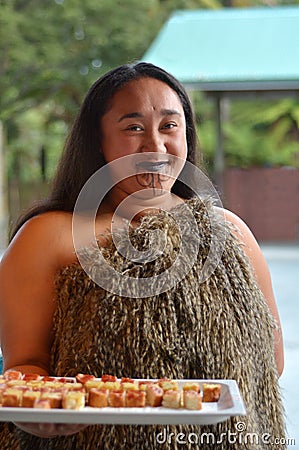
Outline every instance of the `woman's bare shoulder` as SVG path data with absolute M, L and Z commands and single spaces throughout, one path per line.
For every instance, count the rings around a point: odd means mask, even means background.
M 231 211 L 227 209 L 223 208 L 215 207 L 215 210 L 220 214 L 221 214 L 224 219 L 230 226 L 231 230 L 243 245 L 250 247 L 252 244 L 257 245 L 257 243 L 254 235 L 248 226 L 238 215 Z
M 58 266 L 72 262 L 75 258 L 72 237 L 72 214 L 67 212 L 59 211 L 48 212 L 35 216 L 27 221 L 18 231 L 11 242 L 4 256 L 4 260 L 11 255 L 15 257 L 19 255 L 46 256 L 50 263 Z
M 223 208 L 217 208 L 218 211 L 222 213 L 224 218 L 230 226 L 231 231 L 235 236 L 239 243 L 242 247 L 245 254 L 246 254 L 250 261 L 258 280 L 261 281 L 269 276 L 269 271 L 263 254 L 259 244 L 253 233 L 247 224 L 236 214 L 229 210 Z
M 61 229 L 61 227 L 65 227 L 69 222 L 71 225 L 72 218 L 72 214 L 68 212 L 60 211 L 50 211 L 35 216 L 27 220 L 18 231 L 15 236 L 17 237 L 21 235 L 26 236 L 32 232 L 33 230 L 38 232 L 46 237 L 46 232 L 53 234 L 57 229 Z
M 48 211 L 30 218 L 27 222 L 25 222 L 24 226 L 26 226 L 34 224 L 37 226 L 42 224 L 46 226 L 55 223 L 57 223 L 57 225 L 62 225 L 60 224 L 71 222 L 72 218 L 72 214 L 71 212 L 61 211 Z

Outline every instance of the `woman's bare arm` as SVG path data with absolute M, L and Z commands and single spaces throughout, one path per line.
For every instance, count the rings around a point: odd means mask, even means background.
M 55 305 L 54 278 L 58 269 L 76 260 L 72 242 L 71 225 L 71 215 L 67 213 L 47 213 L 36 217 L 27 222 L 18 233 L 10 245 L 0 264 L 0 322 L 1 342 L 4 359 L 4 370 L 14 369 L 26 373 L 37 373 L 44 376 L 49 373 L 52 332 L 52 322 Z M 29 433 L 45 438 L 60 435 L 71 435 L 86 427 L 87 425 L 31 423 L 15 423 L 18 427 Z
M 243 250 L 248 257 L 256 277 L 257 282 L 261 290 L 268 305 L 270 312 L 277 322 L 278 328 L 274 333 L 275 349 L 275 354 L 278 373 L 280 375 L 282 374 L 284 366 L 284 357 L 283 342 L 280 319 L 273 290 L 271 278 L 267 263 L 261 250 L 254 236 L 246 224 L 236 215 L 230 211 L 224 209 L 225 218 L 235 226 L 236 230 L 236 234 L 239 240 L 244 243 Z
M 30 220 L 25 224 L 14 238 L 2 259 L 0 266 L 0 334 L 1 344 L 4 360 L 4 370 L 13 368 L 25 372 L 34 372 L 43 375 L 49 373 L 50 351 L 52 335 L 52 319 L 55 308 L 54 289 L 54 279 L 56 270 L 68 260 L 65 256 L 69 253 L 70 239 L 65 237 L 71 234 L 71 219 L 65 213 L 46 213 Z

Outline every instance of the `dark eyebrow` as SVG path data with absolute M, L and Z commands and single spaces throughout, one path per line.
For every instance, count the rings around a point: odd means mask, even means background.
M 163 109 L 162 108 L 161 113 L 163 116 L 172 115 L 176 115 L 181 116 L 181 113 L 179 111 L 171 109 Z
M 120 122 L 125 119 L 130 118 L 142 118 L 143 116 L 144 115 L 138 112 L 130 112 L 132 113 L 125 114 L 120 117 L 118 121 L 119 122 Z M 171 109 L 163 109 L 162 108 L 161 113 L 162 116 L 175 115 L 181 116 L 181 114 L 179 111 Z
M 141 113 L 137 112 L 133 112 L 131 113 L 125 114 L 119 118 L 118 122 L 120 122 L 125 119 L 130 118 L 140 118 L 144 116 Z

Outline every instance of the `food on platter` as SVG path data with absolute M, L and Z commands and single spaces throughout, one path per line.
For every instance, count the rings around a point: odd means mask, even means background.
M 163 396 L 162 405 L 163 406 L 167 408 L 177 409 L 181 407 L 181 391 L 173 389 L 171 389 L 165 391 Z
M 62 408 L 65 409 L 77 410 L 81 409 L 85 407 L 85 393 L 81 391 L 69 391 L 62 395 Z
M 78 383 L 81 383 L 85 385 L 88 382 L 93 381 L 97 378 L 93 375 L 89 374 L 84 374 L 78 373 L 75 378 Z
M 203 384 L 203 402 L 216 402 L 219 400 L 221 392 L 221 386 L 220 384 L 204 383 Z
M 62 406 L 62 399 L 64 392 L 63 390 L 55 392 L 56 391 L 51 392 L 51 391 L 42 392 L 40 398 L 43 400 L 47 400 L 50 405 L 51 408 L 61 408 Z
M 191 381 L 193 382 L 188 382 L 184 383 L 183 388 L 184 391 L 188 391 L 189 390 L 194 391 L 198 393 L 200 392 L 200 386 L 198 382 L 195 382 Z
M 11 371 L 6 371 L 4 374 L 4 378 L 10 380 L 21 380 L 23 376 L 22 372 L 18 371 L 10 370 Z
M 104 382 L 104 387 L 109 390 L 114 391 L 122 390 L 121 389 L 121 383 L 116 381 L 106 381 L 108 382 Z
M 39 391 L 34 391 L 28 390 L 23 393 L 21 404 L 22 407 L 27 407 L 31 408 L 34 407 L 35 402 L 40 399 L 41 395 L 41 392 Z
M 37 399 L 34 403 L 33 408 L 38 409 L 51 409 L 51 406 L 49 401 L 47 400 Z
M 154 407 L 156 407 L 161 406 L 163 398 L 163 393 L 164 393 L 163 389 L 159 386 L 153 383 L 151 384 L 147 384 L 142 386 L 147 386 L 146 393 L 146 400 L 148 405 Z
M 194 390 L 184 390 L 183 393 L 183 404 L 186 409 L 193 410 L 198 410 L 202 409 L 202 398 L 200 394 Z
M 139 380 L 138 383 L 138 388 L 139 390 L 143 390 L 146 391 L 148 386 L 153 384 L 153 381 L 151 380 Z M 158 385 L 156 382 L 155 384 L 158 386 Z
M 109 394 L 108 401 L 109 406 L 114 407 L 125 407 L 126 397 L 125 393 L 126 394 L 124 390 L 110 390 Z
M 88 399 L 88 405 L 92 407 L 102 408 L 108 406 L 108 390 L 103 388 L 102 389 L 92 388 L 91 388 L 89 392 Z
M 146 395 L 145 391 L 141 390 L 129 389 L 126 394 L 126 406 L 129 407 L 145 407 L 146 401 Z
M 2 393 L 2 406 L 9 407 L 16 407 L 20 406 L 21 398 L 22 400 L 22 391 L 17 389 L 18 388 L 8 388 L 7 390 Z
M 37 374 L 23 374 L 17 371 L 6 371 L 0 378 L 0 407 L 6 408 L 13 407 L 28 408 L 82 410 L 86 407 L 97 408 L 104 408 L 108 407 L 117 408 L 123 407 L 130 408 L 158 407 L 176 409 L 183 408 L 189 410 L 201 410 L 204 402 L 217 402 L 221 394 L 221 383 L 200 383 L 195 380 L 187 380 L 183 382 L 166 378 L 162 378 L 154 380 L 137 380 L 125 377 L 119 378 L 113 375 L 105 374 L 100 379 L 91 374 L 78 373 L 76 377 L 59 377 L 41 376 Z
M 102 374 L 101 381 L 102 381 L 106 383 L 107 382 L 115 382 L 117 381 L 117 377 L 113 375 L 108 374 L 104 374 L 103 376 Z
M 40 375 L 32 373 L 27 373 L 29 374 L 24 374 L 22 378 L 22 380 L 27 381 L 35 381 L 33 380 L 37 381 L 41 380 L 42 377 Z
M 137 383 L 133 382 L 134 383 L 130 382 L 122 382 L 121 385 L 121 389 L 124 390 L 138 390 L 138 386 Z
M 134 379 L 126 377 L 122 377 L 120 382 L 123 383 L 131 383 L 136 384 Z
M 167 378 L 158 380 L 158 381 L 159 386 L 164 390 L 162 391 L 174 390 L 178 390 L 178 383 L 176 380 L 172 380 Z
M 99 380 L 90 380 L 85 383 L 84 387 L 87 393 L 89 393 L 91 389 L 95 389 L 99 390 L 102 389 L 106 389 L 108 388 L 104 388 L 104 382 L 103 382 Z

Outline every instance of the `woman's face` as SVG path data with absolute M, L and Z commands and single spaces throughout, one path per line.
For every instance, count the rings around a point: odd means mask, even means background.
M 129 176 L 114 187 L 114 193 L 123 197 L 151 187 L 154 192 L 170 191 L 182 167 L 187 155 L 186 125 L 183 107 L 177 93 L 166 84 L 153 78 L 142 78 L 128 83 L 113 96 L 109 110 L 102 118 L 100 125 L 102 138 L 101 147 L 106 162 L 110 163 L 125 156 L 132 155 L 132 158 L 127 158 L 133 163 L 135 176 L 131 173 L 132 165 L 129 170 L 125 160 L 118 168 L 114 165 L 110 164 L 112 176 L 124 178 L 127 172 Z

